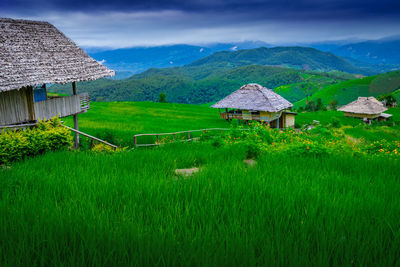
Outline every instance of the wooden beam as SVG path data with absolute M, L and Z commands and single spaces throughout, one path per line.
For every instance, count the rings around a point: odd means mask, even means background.
M 73 117 L 74 123 L 75 135 L 75 145 L 74 143 L 75 149 L 79 149 L 79 127 L 78 114 L 74 114 Z M 72 82 L 73 95 L 77 95 L 76 82 Z
M 112 144 L 100 139 L 85 133 L 79 131 L 65 125 L 61 124 L 63 127 L 67 128 L 72 131 L 79 135 L 80 134 L 90 138 L 93 140 L 95 140 L 110 146 L 114 148 L 115 149 L 119 148 L 118 147 L 118 146 Z

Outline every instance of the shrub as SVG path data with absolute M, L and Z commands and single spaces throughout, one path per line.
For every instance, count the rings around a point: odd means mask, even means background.
M 246 149 L 246 159 L 254 159 L 258 157 L 261 153 L 262 151 L 260 145 L 256 144 L 258 143 L 251 142 L 247 142 L 245 143 Z
M 0 135 L 0 164 L 10 163 L 11 162 L 24 159 L 26 157 L 38 155 L 50 151 L 60 150 L 68 147 L 72 145 L 72 137 L 68 129 L 60 126 L 62 122 L 57 118 L 53 118 L 52 120 L 39 122 L 36 127 L 30 128 L 23 130 L 3 130 Z
M 101 143 L 97 144 L 96 144 L 92 147 L 91 151 L 94 152 L 98 153 L 102 152 L 109 153 L 113 153 L 118 152 L 125 151 L 128 149 L 126 148 L 116 148 L 116 149 L 108 145 Z
M 159 102 L 162 103 L 167 103 L 166 97 L 166 93 L 162 92 L 159 94 Z
M 336 128 L 340 128 L 341 127 L 341 123 L 339 119 L 337 117 L 333 117 L 331 121 L 331 123 L 332 127 Z
M 224 143 L 222 138 L 218 136 L 219 137 L 215 137 L 212 141 L 212 145 L 215 147 L 221 147 L 225 144 Z

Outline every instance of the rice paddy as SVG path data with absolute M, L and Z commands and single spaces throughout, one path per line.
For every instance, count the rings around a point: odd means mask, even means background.
M 0 266 L 89 266 L 141 266 L 145 265 L 202 266 L 262 265 L 273 266 L 330 266 L 345 265 L 362 266 L 371 265 L 380 266 L 397 265 L 400 257 L 400 202 L 399 159 L 381 157 L 325 155 L 321 156 L 263 153 L 250 164 L 246 160 L 246 148 L 240 145 L 216 146 L 211 142 L 175 143 L 149 149 L 138 149 L 113 153 L 96 153 L 88 151 L 67 151 L 53 152 L 0 168 Z M 107 103 L 94 103 L 90 112 L 81 115 L 81 129 L 93 134 L 107 129 L 123 140 L 128 140 L 135 131 L 148 132 L 183 130 L 190 128 L 230 126 L 218 117 L 218 111 L 192 106 L 175 107 L 175 115 L 164 115 L 163 119 L 153 118 L 153 123 L 146 122 L 148 114 L 168 114 L 161 104 L 121 103 L 121 106 Z M 137 105 L 150 109 L 136 117 L 128 111 Z M 177 175 L 176 169 L 197 169 L 190 175 Z M 199 116 L 199 120 L 190 123 L 192 116 Z M 106 122 L 101 125 L 101 116 Z

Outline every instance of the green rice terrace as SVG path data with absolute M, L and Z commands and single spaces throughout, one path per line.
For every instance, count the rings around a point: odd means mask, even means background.
M 281 266 L 374 265 L 379 266 L 398 265 L 400 256 L 400 202 L 399 198 L 400 108 L 391 108 L 386 112 L 393 114 L 392 121 L 366 125 L 359 120 L 342 116 L 342 112 L 332 111 L 303 112 L 296 116 L 297 125 L 311 125 L 315 119 L 321 122 L 310 130 L 276 130 L 255 122 L 245 125 L 219 119 L 218 110 L 193 105 L 142 102 L 92 102 L 90 111 L 79 115 L 80 130 L 120 146 L 116 151 L 102 144 L 92 144 L 82 136 L 80 151 L 72 150 L 72 134 L 57 121 L 40 123 L 38 127 L 12 136 L 13 132 L 1 133 L 0 138 L 0 156 L 15 154 L 17 144 L 25 147 L 26 154 L 19 154 L 3 163 L 0 168 L 0 266 L 48 265 L 65 266 L 107 266 L 180 265 L 197 266 L 252 265 Z M 233 128 L 229 131 L 200 132 L 194 142 L 173 142 L 167 138 L 158 141 L 160 145 L 149 148 L 134 148 L 133 135 L 141 133 L 162 133 L 206 128 Z M 72 118 L 66 118 L 64 124 L 73 126 Z M 154 138 L 142 141 L 155 142 Z

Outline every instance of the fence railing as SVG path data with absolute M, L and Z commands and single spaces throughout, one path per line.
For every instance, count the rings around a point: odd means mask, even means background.
M 89 97 L 88 93 L 81 93 L 83 94 L 79 94 L 80 105 L 82 112 L 88 112 L 86 111 L 90 109 L 90 95 Z
M 163 142 L 160 142 L 160 137 L 166 136 L 170 136 L 171 137 L 170 141 L 175 142 L 180 142 L 191 141 L 195 139 L 198 139 L 200 137 L 194 137 L 194 133 L 204 133 L 206 134 L 214 131 L 215 132 L 220 132 L 222 135 L 223 131 L 230 131 L 233 129 L 227 128 L 207 128 L 209 129 L 190 130 L 184 131 L 180 131 L 168 133 L 156 133 L 142 134 L 138 134 L 133 136 L 134 140 L 134 145 L 138 147 L 143 146 L 154 146 L 159 145 Z M 144 143 L 139 144 L 138 141 L 138 137 L 142 137 L 144 136 L 148 136 L 146 137 L 152 136 L 156 138 L 156 142 L 154 143 Z M 178 138 L 179 136 L 184 138 Z

